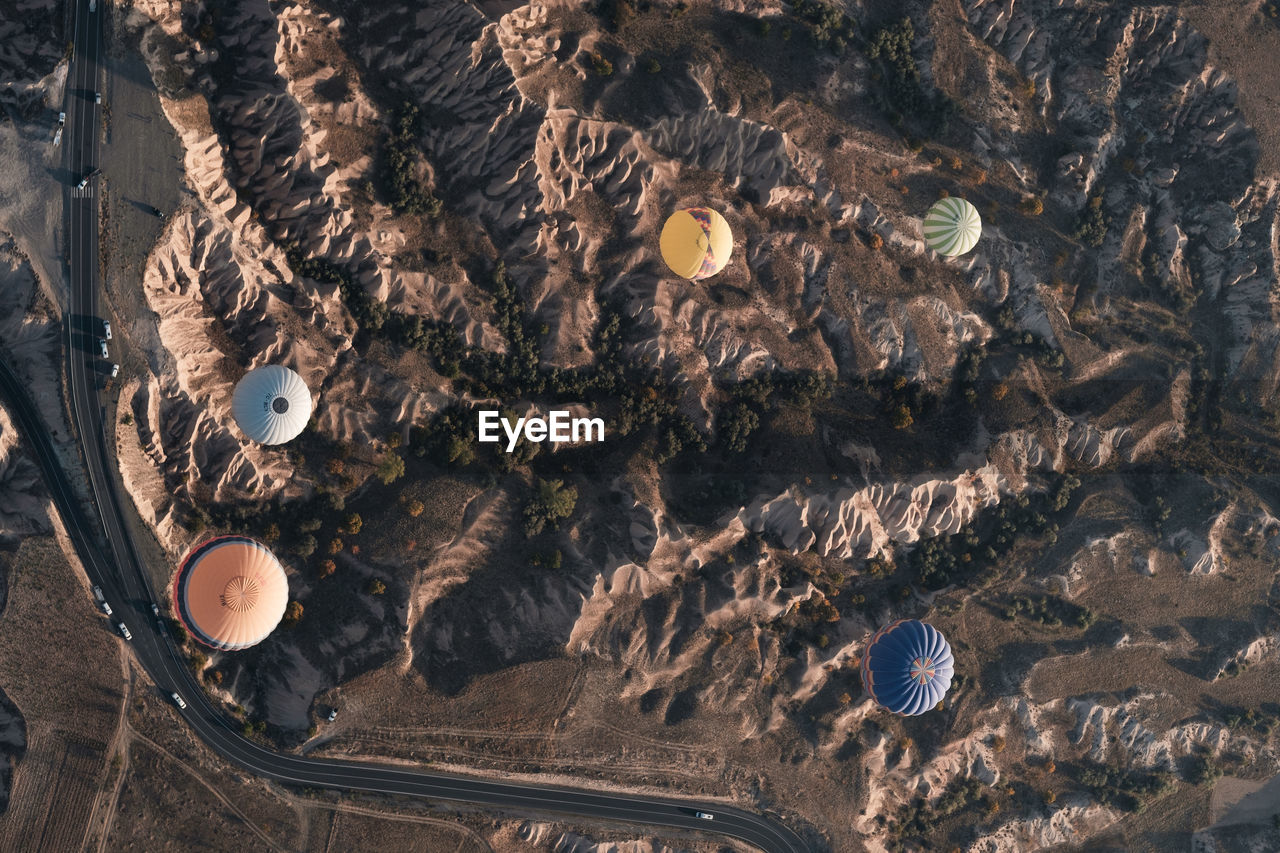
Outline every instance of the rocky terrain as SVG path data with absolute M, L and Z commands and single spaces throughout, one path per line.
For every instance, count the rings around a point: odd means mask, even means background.
M 267 540 L 286 563 L 303 616 L 251 651 L 190 658 L 245 728 L 286 748 L 715 798 L 782 814 L 819 849 L 1019 851 L 1077 844 L 1105 850 L 1262 849 L 1280 844 L 1276 827 L 1278 602 L 1280 397 L 1280 206 L 1267 87 L 1253 66 L 1280 49 L 1268 4 L 1220 4 L 1213 9 L 1040 0 L 1024 3 L 532 2 L 395 3 L 135 0 L 110 7 L 110 33 L 140 52 L 180 148 L 185 197 L 147 248 L 139 275 L 108 274 L 127 369 L 114 393 L 120 475 L 168 560 L 152 567 L 161 588 L 187 549 L 215 532 L 241 531 Z M 5 357 L 54 386 L 57 256 L 0 176 L 0 339 Z M 861 692 L 857 664 L 874 629 L 904 616 L 930 620 L 952 640 L 960 676 L 942 709 L 913 720 L 886 716 Z M 309 430 L 284 449 L 246 444 L 230 415 L 231 389 L 246 370 L 272 362 L 295 369 L 317 402 Z M 48 116 L 67 66 L 47 36 L 18 30 L 0 49 L 0 69 L 25 68 L 1 103 L 0 162 Z M 609 421 L 604 445 L 496 451 L 473 442 L 475 405 L 523 412 L 565 408 Z M 671 210 L 700 203 L 721 211 L 735 232 L 734 261 L 717 277 L 692 285 L 666 272 L 656 237 Z M 43 532 L 35 471 L 13 451 L 0 415 L 0 540 Z M 918 228 L 925 209 L 945 192 L 974 202 L 985 222 L 977 250 L 948 260 L 927 249 Z M 659 842 L 607 841 L 532 822 L 484 833 L 491 849 L 650 850 Z M 1218 64 L 1216 40 L 1232 40 L 1228 69 Z

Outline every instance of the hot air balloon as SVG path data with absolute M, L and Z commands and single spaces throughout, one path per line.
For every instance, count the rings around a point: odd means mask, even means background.
M 728 264 L 733 247 L 733 236 L 728 224 L 719 213 L 709 208 L 696 207 L 678 210 L 667 219 L 660 236 L 660 248 L 664 261 L 675 274 L 688 280 L 701 280 L 717 274 Z
M 222 650 L 240 650 L 261 642 L 275 629 L 285 612 L 288 596 L 288 581 L 282 566 L 265 546 L 249 537 L 225 536 L 205 542 L 190 553 L 179 570 L 173 589 L 175 611 L 190 634 L 203 644 Z
M 925 241 L 930 248 L 942 255 L 951 256 L 961 255 L 973 249 L 981 235 L 981 220 L 976 208 L 966 200 L 948 196 L 934 204 L 925 216 L 922 228 Z
M 920 620 L 901 620 L 884 627 L 873 636 L 863 657 L 861 671 L 863 686 L 876 702 L 888 710 L 901 715 L 919 715 L 935 707 L 947 693 L 953 674 L 953 658 L 950 646 L 940 632 Z
M 254 441 L 270 445 L 285 443 L 297 436 L 306 426 L 310 418 L 312 403 L 310 392 L 298 374 L 284 366 L 268 365 L 248 371 L 236 386 L 232 401 L 232 414 L 245 435 Z

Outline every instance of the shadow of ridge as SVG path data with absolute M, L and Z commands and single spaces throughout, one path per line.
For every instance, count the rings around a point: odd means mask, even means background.
M 414 665 L 432 688 L 451 696 L 459 694 L 476 678 L 526 663 L 563 657 L 573 624 L 571 619 L 556 619 L 564 604 L 545 595 L 549 583 L 563 582 L 565 598 L 589 592 L 585 585 L 560 570 L 539 569 L 522 560 L 516 565 L 499 565 L 501 548 L 485 564 L 473 570 L 467 580 L 424 609 L 413 630 Z

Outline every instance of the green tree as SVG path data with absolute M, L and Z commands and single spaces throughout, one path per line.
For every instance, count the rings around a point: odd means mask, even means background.
M 578 494 L 576 487 L 565 487 L 561 480 L 539 480 L 533 498 L 524 510 L 524 530 L 527 536 L 535 536 L 547 527 L 555 527 L 562 520 L 570 516 L 574 511 Z
M 313 535 L 308 533 L 301 537 L 295 545 L 293 549 L 293 553 L 298 556 L 304 558 L 309 557 L 314 553 L 318 546 L 317 540 Z
M 745 451 L 749 437 L 759 426 L 759 417 L 746 403 L 738 402 L 729 406 L 718 418 L 718 430 L 720 441 L 725 447 L 734 452 L 741 452 Z
M 397 454 L 389 452 L 385 454 L 379 464 L 376 472 L 378 477 L 384 485 L 389 485 L 404 475 L 405 467 L 403 459 Z

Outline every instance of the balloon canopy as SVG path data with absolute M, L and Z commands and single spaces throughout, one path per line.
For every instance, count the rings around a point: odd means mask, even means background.
M 249 370 L 236 386 L 232 401 L 232 414 L 243 432 L 252 440 L 269 445 L 282 444 L 294 438 L 306 427 L 311 415 L 312 403 L 310 392 L 298 374 L 289 368 L 278 365 L 269 365 Z
M 947 197 L 934 204 L 925 216 L 922 229 L 925 241 L 930 248 L 942 255 L 951 256 L 961 255 L 973 249 L 981 235 L 981 219 L 975 207 L 963 198 Z
M 285 612 L 288 596 L 288 581 L 282 566 L 265 546 L 250 538 L 239 536 L 225 536 L 208 541 L 191 552 L 179 570 L 173 589 L 175 611 L 190 634 L 203 644 L 222 650 L 239 650 L 258 644 L 275 629 Z
M 903 715 L 919 715 L 933 708 L 942 700 L 950 686 L 954 668 L 952 651 L 945 638 L 932 626 L 917 620 L 901 620 L 884 627 L 873 636 L 863 657 L 861 671 L 864 687 L 876 702 L 888 710 Z
M 677 275 L 688 280 L 701 280 L 717 274 L 728 264 L 732 250 L 733 238 L 729 225 L 719 213 L 708 208 L 697 207 L 678 210 L 667 219 L 660 236 L 660 250 L 666 265 Z

